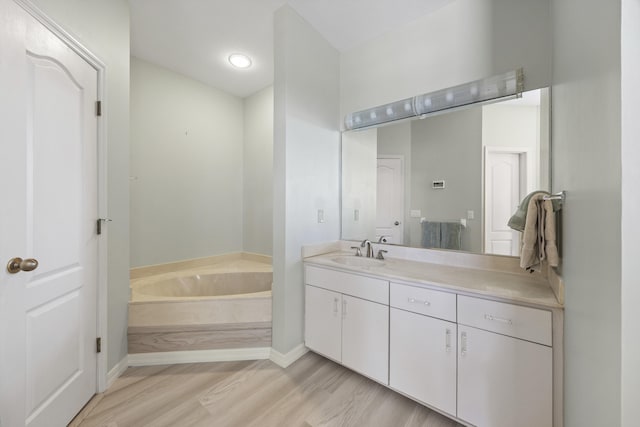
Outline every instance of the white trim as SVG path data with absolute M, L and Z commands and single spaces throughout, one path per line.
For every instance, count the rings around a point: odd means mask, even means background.
M 221 350 L 200 350 L 147 353 L 137 353 L 128 355 L 128 362 L 129 366 L 145 366 L 169 364 L 194 363 L 207 362 L 248 360 L 260 360 L 269 359 L 271 351 L 271 347 L 261 347 L 259 348 L 225 349 Z
M 107 218 L 107 109 L 104 105 L 106 101 L 106 64 L 87 48 L 75 37 L 55 22 L 30 0 L 14 0 L 16 4 L 23 8 L 26 12 L 37 20 L 97 71 L 97 88 L 96 99 L 101 100 L 103 104 L 102 115 L 97 124 L 98 164 L 98 216 Z M 97 392 L 103 392 L 108 386 L 107 359 L 108 350 L 107 329 L 108 298 L 107 271 L 108 262 L 107 253 L 107 244 L 108 226 L 98 241 L 98 254 L 97 267 L 98 275 L 96 308 L 97 312 L 96 337 L 102 337 L 102 352 L 97 355 Z
M 293 363 L 309 351 L 309 349 L 303 344 L 301 344 L 296 347 L 287 353 L 283 354 L 272 348 L 271 350 L 270 359 L 272 361 L 276 364 L 283 368 L 287 367 Z
M 106 386 L 105 390 L 112 386 L 116 379 L 118 379 L 126 370 L 129 366 L 128 356 L 126 356 L 119 362 L 108 372 L 106 382 Z

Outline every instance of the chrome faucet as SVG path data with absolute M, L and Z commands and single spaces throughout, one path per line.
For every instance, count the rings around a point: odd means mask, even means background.
M 364 248 L 366 247 L 366 257 L 369 258 L 373 258 L 374 256 L 374 252 L 371 241 L 367 239 L 364 239 L 359 247 Z

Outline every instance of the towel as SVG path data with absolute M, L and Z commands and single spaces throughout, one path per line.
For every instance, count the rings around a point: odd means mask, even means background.
M 422 224 L 422 247 L 427 248 L 440 248 L 441 236 L 441 222 L 425 221 Z
M 461 250 L 461 238 L 462 224 L 455 222 L 442 222 L 441 225 L 441 238 L 440 247 L 444 249 Z
M 559 257 L 556 242 L 556 227 L 554 210 L 554 206 L 552 202 L 543 200 L 545 193 L 538 193 L 532 195 L 529 200 L 525 218 L 525 223 L 522 238 L 522 244 L 520 262 L 520 266 L 531 272 L 539 270 L 541 262 L 546 259 L 550 266 L 557 267 L 559 263 Z
M 517 231 L 523 232 L 525 228 L 526 218 L 529 205 L 531 198 L 537 194 L 549 195 L 549 193 L 545 191 L 538 190 L 530 193 L 522 200 L 513 216 L 509 220 L 507 224 L 509 227 Z

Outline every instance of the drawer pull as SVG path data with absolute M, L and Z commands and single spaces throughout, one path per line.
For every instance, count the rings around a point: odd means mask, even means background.
M 498 317 L 487 314 L 485 314 L 484 317 L 485 319 L 490 321 L 494 321 L 507 324 L 510 325 L 514 324 L 513 323 L 511 319 L 509 319 Z
M 408 300 L 409 303 L 422 304 L 426 306 L 430 306 L 432 304 L 428 301 L 426 300 L 421 300 L 411 297 L 409 297 Z
M 336 296 L 334 299 L 334 316 L 337 316 L 338 312 L 338 299 Z
M 451 349 L 451 331 L 450 329 L 446 329 L 446 340 L 445 346 L 447 354 L 448 353 L 450 353 Z

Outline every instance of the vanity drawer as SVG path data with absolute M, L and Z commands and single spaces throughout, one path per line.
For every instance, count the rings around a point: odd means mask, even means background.
M 451 293 L 444 292 L 413 286 L 395 283 L 390 283 L 390 305 L 393 307 L 416 313 L 430 316 L 453 322 L 456 322 L 456 295 Z
M 476 298 L 458 295 L 458 323 L 542 344 L 552 346 L 552 321 L 551 312 L 543 310 L 503 303 Z
M 305 266 L 305 283 L 314 286 L 353 296 L 379 303 L 389 305 L 389 282 L 384 280 L 326 269 L 313 266 Z

